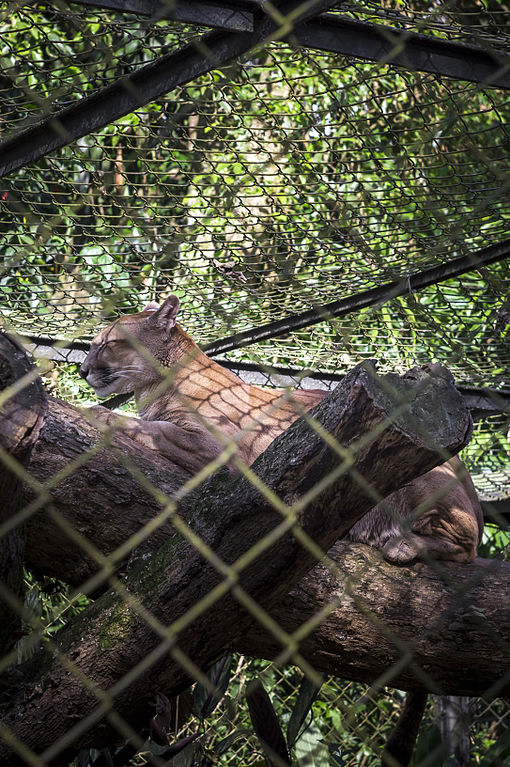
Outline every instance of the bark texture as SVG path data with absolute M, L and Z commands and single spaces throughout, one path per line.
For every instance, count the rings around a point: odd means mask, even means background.
M 119 433 L 115 439 L 115 448 L 111 444 L 111 438 L 100 433 L 82 411 L 50 396 L 47 415 L 27 469 L 31 475 L 50 487 L 48 503 L 27 521 L 26 561 L 32 567 L 47 575 L 59 578 L 74 586 L 80 586 L 101 568 L 92 554 L 93 549 L 108 556 L 132 536 L 136 536 L 162 507 L 153 494 L 141 485 L 127 466 L 134 467 L 163 498 L 172 498 L 191 476 L 187 471 Z M 156 550 L 174 531 L 168 521 L 145 539 L 141 534 L 136 541 L 142 550 Z M 82 538 L 72 537 L 58 522 L 60 514 Z M 38 495 L 26 485 L 23 494 L 27 503 L 34 502 Z M 55 486 L 54 479 L 58 474 L 63 477 Z
M 398 568 L 383 561 L 379 552 L 364 545 L 338 541 L 327 555 L 337 567 L 340 577 L 323 564 L 316 565 L 280 603 L 277 610 L 269 611 L 289 635 L 330 605 L 335 609 L 300 641 L 300 653 L 319 671 L 370 684 L 385 675 L 384 684 L 404 690 L 420 690 L 424 685 L 429 692 L 439 694 L 480 696 L 488 693 L 490 697 L 510 695 L 510 604 L 506 596 L 510 587 L 510 563 L 479 558 L 471 564 L 439 563 Z M 236 639 L 235 649 L 249 656 L 274 659 L 281 651 L 281 644 L 256 621 L 249 631 Z
M 418 689 L 422 679 L 412 668 L 424 669 L 431 684 L 429 689 L 454 694 L 478 695 L 500 682 L 499 670 L 509 666 L 510 640 L 510 605 L 504 596 L 510 588 L 510 563 L 479 560 L 471 565 L 444 564 L 433 568 L 421 564 L 402 569 L 386 564 L 378 553 L 364 546 L 337 542 L 328 554 L 346 578 L 351 576 L 352 592 L 323 565 L 317 565 L 280 603 L 273 616 L 289 634 L 297 630 L 303 623 L 328 604 L 338 601 L 338 607 L 301 642 L 301 652 L 316 669 L 370 684 L 401 658 L 401 642 L 414 653 L 409 664 L 387 682 L 401 689 Z M 65 518 L 104 554 L 109 554 L 153 519 L 158 507 L 152 495 L 141 488 L 130 472 L 120 464 L 110 450 L 105 448 L 52 490 L 52 502 Z M 47 417 L 30 461 L 29 471 L 41 481 L 48 481 L 69 463 L 99 442 L 99 434 L 77 409 L 50 397 Z M 32 566 L 77 586 L 97 572 L 98 564 L 43 511 L 28 521 L 25 555 Z M 121 441 L 122 452 L 160 489 L 171 498 L 192 475 L 127 439 Z M 234 639 L 231 648 L 248 655 L 274 659 L 281 651 L 281 644 L 255 621 L 249 631 Z M 169 519 L 138 544 L 138 550 L 156 549 L 175 532 Z M 509 681 L 503 681 L 498 694 L 510 694 Z M 376 630 L 374 620 L 389 630 Z M 25 488 L 27 500 L 33 495 Z
M 46 396 L 39 378 L 32 381 L 23 378 L 34 369 L 23 350 L 8 335 L 0 334 L 0 390 L 9 395 L 0 406 L 0 530 L 4 525 L 4 531 L 0 538 L 0 583 L 16 598 L 20 598 L 21 594 L 24 536 L 22 526 L 9 527 L 10 520 L 17 512 L 21 499 L 22 483 L 21 474 L 27 462 L 43 421 L 46 408 Z M 16 637 L 16 631 L 20 623 L 20 614 L 3 598 L 0 602 L 0 648 L 5 652 L 9 650 Z
M 325 551 L 374 504 L 335 450 L 302 418 L 277 439 L 252 467 L 268 489 L 289 507 L 306 498 L 287 521 L 264 494 L 243 477 L 231 481 L 223 474 L 213 477 L 179 502 L 179 516 L 215 555 L 202 554 L 188 536 L 168 527 L 164 545 L 149 557 L 138 556 L 124 576 L 124 597 L 109 590 L 59 635 L 60 659 L 43 650 L 25 670 L 26 686 L 12 702 L 4 722 L 14 737 L 52 764 L 62 764 L 77 747 L 100 746 L 112 739 L 114 730 L 109 713 L 112 708 L 136 730 L 147 721 L 147 699 L 160 690 L 171 696 L 188 683 L 190 670 L 183 667 L 177 646 L 198 666 L 205 667 L 229 649 L 248 629 L 254 618 L 240 607 L 243 593 L 270 609 L 279 603 L 316 561 L 291 532 L 295 523 Z M 360 365 L 311 414 L 339 443 L 352 449 L 352 467 L 384 496 L 441 462 L 437 445 L 454 454 L 466 443 L 470 432 L 470 418 L 453 386 L 446 380 L 415 371 L 409 376 L 378 379 Z M 89 462 L 79 460 L 70 483 L 51 487 L 52 507 L 65 513 L 73 501 L 78 524 L 90 475 L 97 519 L 106 515 L 116 487 L 131 488 L 122 463 L 108 461 L 111 452 L 98 450 L 91 476 Z M 69 445 L 81 441 L 81 448 L 70 447 L 63 463 L 86 452 L 99 436 L 82 429 L 80 414 L 68 415 Z M 142 518 L 150 496 L 126 490 L 123 512 L 136 500 Z M 0 748 L 1 764 L 12 765 L 19 760 L 6 744 Z M 134 463 L 144 462 L 148 456 L 137 446 L 131 446 Z M 148 469 L 154 479 L 155 457 L 151 452 Z M 99 550 L 102 545 L 90 526 L 90 535 Z M 57 446 L 55 437 L 48 439 L 46 429 L 41 438 Z M 255 555 L 252 546 L 264 539 Z M 89 529 L 81 521 L 83 532 L 89 537 Z

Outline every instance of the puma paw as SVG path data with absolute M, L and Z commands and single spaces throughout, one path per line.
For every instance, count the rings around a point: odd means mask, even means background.
M 406 565 L 410 564 L 416 560 L 418 553 L 413 544 L 404 538 L 392 538 L 387 541 L 382 550 L 384 558 L 389 563 L 397 565 Z

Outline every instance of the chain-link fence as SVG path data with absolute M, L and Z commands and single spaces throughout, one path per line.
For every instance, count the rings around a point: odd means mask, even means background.
M 510 511 L 509 447 L 510 367 L 508 116 L 510 57 L 506 2 L 285 2 L 61 0 L 35 4 L 7 2 L 1 10 L 0 224 L 3 244 L 0 286 L 4 330 L 0 360 L 2 682 L 1 764 L 56 765 L 226 764 L 373 765 L 506 764 L 509 757 L 508 716 L 507 516 Z M 480 512 L 487 523 L 474 564 Z

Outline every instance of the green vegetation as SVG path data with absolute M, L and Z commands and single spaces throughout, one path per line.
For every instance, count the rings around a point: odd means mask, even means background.
M 208 74 L 5 179 L 0 190 L 0 229 L 3 244 L 0 283 L 3 325 L 20 333 L 68 339 L 87 339 L 105 321 L 174 292 L 182 299 L 184 328 L 203 343 L 369 290 L 509 238 L 508 94 L 470 84 L 276 44 Z M 418 291 L 231 352 L 228 359 L 343 373 L 362 359 L 377 358 L 380 371 L 404 369 L 436 359 L 447 365 L 462 386 L 510 390 L 510 274 L 508 260 L 481 268 L 474 257 L 472 272 Z M 8 12 L 0 18 L 0 92 L 4 106 L 2 138 L 98 89 L 196 36 L 199 32 L 162 20 L 139 24 L 122 14 L 42 2 Z M 244 703 L 248 680 L 261 677 L 283 731 L 288 734 L 303 678 L 295 667 L 281 669 L 261 661 L 236 658 L 220 701 L 214 704 L 196 687 L 194 695 L 203 705 L 176 738 L 200 735 L 172 757 L 172 764 L 262 764 L 264 757 Z M 373 767 L 401 707 L 402 694 L 372 693 L 360 685 L 327 678 L 292 744 L 295 764 Z M 484 0 L 483 25 L 469 3 L 404 2 L 351 4 L 351 14 L 380 20 L 381 7 L 405 11 L 405 25 L 440 36 L 443 21 L 461 26 L 466 40 L 482 31 L 496 36 L 507 3 Z M 463 456 L 482 494 L 488 498 L 508 497 L 508 417 L 502 413 L 479 419 Z M 488 767 L 508 760 L 508 710 L 504 702 L 473 701 L 472 764 Z M 50 637 L 88 602 L 82 596 L 70 598 L 65 586 L 28 575 L 26 606 Z M 76 364 L 56 364 L 43 377 L 51 394 L 79 405 L 92 404 L 91 393 L 77 375 Z M 509 532 L 488 525 L 481 553 L 508 557 Z M 428 707 L 415 767 L 437 742 L 432 704 Z M 90 751 L 76 765 L 109 764 L 107 756 Z M 35 645 L 21 638 L 18 644 L 20 662 L 32 652 Z M 147 763 L 141 754 L 131 764 Z

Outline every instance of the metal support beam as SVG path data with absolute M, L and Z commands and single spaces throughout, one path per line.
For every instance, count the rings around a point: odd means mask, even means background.
M 66 146 L 81 137 L 98 130 L 117 119 L 156 99 L 162 95 L 227 62 L 249 50 L 257 41 L 257 34 L 247 32 L 212 32 L 200 38 L 200 46 L 191 43 L 172 53 L 164 55 L 104 88 L 51 115 L 47 115 L 41 122 L 26 129 L 0 144 L 0 177 L 39 159 L 54 150 Z
M 214 31 L 200 37 L 174 52 L 164 55 L 104 88 L 53 114 L 46 115 L 42 121 L 24 130 L 0 144 L 0 177 L 41 158 L 47 154 L 99 129 L 170 91 L 189 82 L 213 69 L 223 66 L 254 48 L 288 35 L 296 25 L 332 7 L 339 0 L 288 0 L 278 7 L 276 20 L 268 15 L 260 15 L 253 32 Z M 275 9 L 271 3 L 268 8 Z
M 493 54 L 476 48 L 380 26 L 345 19 L 327 14 L 319 19 L 309 19 L 335 4 L 335 0 L 291 0 L 278 8 L 280 23 L 267 16 L 258 16 L 254 24 L 254 31 L 217 31 L 206 34 L 175 52 L 164 55 L 99 91 L 54 114 L 48 114 L 37 124 L 0 143 L 0 178 L 104 126 L 178 87 L 215 68 L 223 66 L 251 49 L 272 39 L 285 39 L 298 44 L 358 57 L 380 61 L 510 89 L 510 57 Z M 121 0 L 104 0 L 115 4 Z
M 205 0 L 69 0 L 73 4 L 114 11 L 157 19 L 163 18 L 194 25 L 205 26 L 230 30 L 252 32 L 254 28 L 254 13 L 253 4 L 232 2 L 217 2 Z
M 299 387 L 304 389 L 331 388 L 343 379 L 343 374 L 328 373 L 268 365 L 267 370 L 254 363 L 218 359 L 217 362 L 224 367 L 236 373 L 244 382 L 259 386 L 289 387 Z M 48 359 L 62 363 L 80 365 L 85 358 L 90 348 L 90 343 L 83 341 L 68 341 L 46 337 L 20 335 L 16 336 L 34 357 Z M 506 413 L 510 414 L 510 391 L 485 388 L 481 389 L 464 386 L 460 382 L 456 387 L 463 397 L 466 405 L 470 410 L 475 421 L 497 414 Z M 132 393 L 112 398 L 121 404 L 133 397 Z
M 463 256 L 403 278 L 393 280 L 382 285 L 312 309 L 302 313 L 289 316 L 212 342 L 204 346 L 204 350 L 212 356 L 225 353 L 254 343 L 285 335 L 291 332 L 365 308 L 383 303 L 395 297 L 418 291 L 429 286 L 504 259 L 510 256 L 510 239 L 469 255 Z
M 240 362 L 218 359 L 218 363 L 237 374 L 244 381 L 251 384 L 261 386 L 268 385 L 276 388 L 287 386 L 308 389 L 319 388 L 330 389 L 343 379 L 343 374 L 319 372 L 280 367 L 268 366 L 267 371 L 253 363 Z M 466 405 L 470 410 L 474 421 L 482 420 L 492 415 L 501 414 L 510 414 L 510 391 L 485 388 L 475 388 L 457 383 L 456 387 L 463 397 Z
M 478 83 L 484 87 L 510 89 L 510 56 L 494 50 L 460 43 L 390 27 L 364 22 L 330 14 L 325 14 L 319 18 L 310 20 L 296 28 L 288 41 L 309 48 L 337 53 L 360 59 L 375 61 L 400 67 Z
M 212 357 L 258 342 L 285 335 L 296 330 L 346 315 L 355 311 L 384 303 L 396 297 L 415 292 L 448 279 L 456 278 L 466 273 L 505 259 L 510 256 L 510 239 L 500 243 L 416 273 L 407 277 L 388 282 L 378 287 L 357 293 L 346 298 L 325 304 L 299 314 L 291 315 L 270 323 L 202 345 L 202 349 Z M 70 342 L 32 336 L 24 339 L 39 348 L 54 347 L 51 358 L 65 361 L 70 350 L 84 354 L 88 351 L 89 343 L 81 341 Z M 486 407 L 493 412 L 495 408 L 477 400 L 480 390 L 474 389 L 465 394 L 472 396 L 471 406 L 473 410 L 485 411 Z M 282 375 L 301 375 L 302 371 L 292 371 L 281 369 Z M 255 371 L 257 367 L 239 363 L 239 369 Z M 323 380 L 339 380 L 338 376 L 325 376 Z M 501 412 L 501 408 L 496 407 L 497 412 Z
M 289 43 L 361 59 L 380 62 L 400 67 L 478 83 L 485 87 L 510 88 L 510 56 L 495 50 L 448 40 L 387 26 L 370 23 L 331 14 L 324 14 L 298 26 L 288 38 Z M 161 16 L 191 23 L 202 24 L 245 31 L 252 31 L 257 0 L 245 0 L 245 7 L 223 0 L 134 0 L 72 0 L 79 4 L 108 8 L 139 15 Z
M 379 62 L 403 68 L 479 83 L 485 87 L 510 89 L 510 56 L 491 49 L 456 42 L 387 26 L 370 23 L 331 14 L 323 14 L 298 26 L 286 40 L 292 44 L 360 59 Z M 248 31 L 253 31 L 255 0 L 233 12 L 232 5 L 222 0 L 211 2 L 206 0 L 127 0 L 72 0 L 78 4 L 109 8 L 139 15 L 161 15 L 187 22 Z

